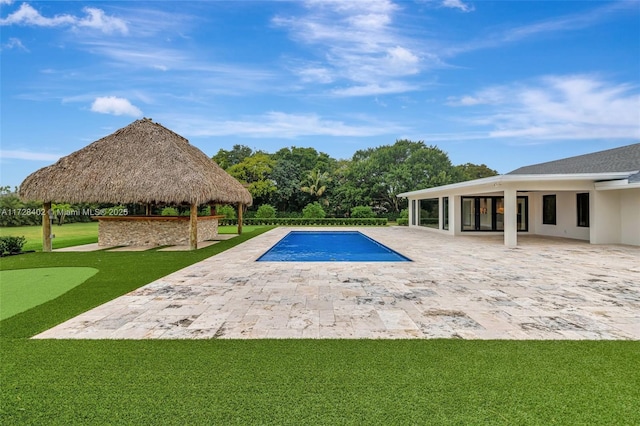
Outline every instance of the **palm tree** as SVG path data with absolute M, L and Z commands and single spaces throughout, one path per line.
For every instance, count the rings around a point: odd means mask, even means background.
M 306 179 L 306 186 L 300 187 L 301 191 L 308 193 L 313 196 L 318 198 L 318 200 L 322 200 L 320 198 L 327 188 L 326 184 L 331 180 L 329 176 L 328 172 L 321 172 L 315 168 L 307 174 Z M 328 205 L 328 201 L 326 198 L 323 200 L 323 204 Z

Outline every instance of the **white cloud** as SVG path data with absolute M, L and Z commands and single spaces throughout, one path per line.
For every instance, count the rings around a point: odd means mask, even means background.
M 379 84 L 375 83 L 373 84 L 352 86 L 344 88 L 337 88 L 332 90 L 331 94 L 335 96 L 342 97 L 374 96 L 377 95 L 404 93 L 416 90 L 416 86 L 411 85 L 400 81 L 393 81 L 387 83 Z
M 176 72 L 182 72 L 187 73 L 189 77 L 179 81 L 187 81 L 195 93 L 213 92 L 231 95 L 237 95 L 245 93 L 249 90 L 253 92 L 272 89 L 275 85 L 269 85 L 268 81 L 273 81 L 275 75 L 270 71 L 231 64 L 211 63 L 202 60 L 200 52 L 192 52 L 182 49 L 162 48 L 142 42 L 133 41 L 125 45 L 107 40 L 93 40 L 82 43 L 90 53 L 107 57 L 112 62 L 123 68 L 116 70 L 120 75 L 126 67 L 127 72 L 145 68 L 149 68 L 159 72 L 153 75 L 154 83 L 172 85 L 176 84 Z M 163 76 L 161 71 L 174 71 L 169 75 Z
M 189 67 L 192 71 L 195 65 L 185 52 L 177 49 L 161 48 L 149 44 L 131 42 L 125 45 L 117 42 L 112 42 L 108 40 L 92 40 L 83 42 L 90 52 L 108 57 L 110 59 L 129 66 L 135 67 L 152 68 L 164 71 L 170 69 L 181 69 Z
M 40 13 L 27 3 L 23 3 L 19 9 L 11 14 L 8 15 L 7 18 L 0 19 L 0 24 L 5 25 L 19 24 L 49 27 L 52 27 L 64 25 L 71 25 L 77 20 L 73 16 L 67 15 L 57 15 L 52 18 L 47 18 L 41 15 Z
M 86 17 L 77 20 L 77 25 L 81 27 L 86 27 L 100 30 L 105 33 L 111 33 L 118 32 L 122 34 L 128 34 L 128 26 L 124 20 L 114 17 L 108 16 L 100 9 L 90 7 L 86 7 L 82 10 L 88 15 Z
M 13 0 L 0 0 L 0 4 L 4 4 L 9 5 L 13 3 Z
M 10 14 L 5 18 L 0 19 L 0 25 L 25 25 L 30 26 L 53 27 L 68 26 L 76 28 L 83 27 L 95 29 L 108 34 L 116 32 L 123 34 L 128 34 L 128 28 L 126 22 L 122 19 L 106 15 L 101 9 L 86 7 L 82 10 L 87 14 L 83 17 L 79 17 L 67 14 L 63 14 L 52 17 L 46 17 L 41 14 L 29 4 L 23 3 L 18 10 Z
M 20 160 L 43 161 L 48 161 L 53 162 L 58 160 L 63 155 L 54 154 L 50 154 L 39 152 L 34 152 L 19 150 L 0 150 L 0 159 L 16 159 Z
M 489 87 L 491 88 L 486 88 L 477 92 L 472 95 L 467 95 L 460 97 L 449 97 L 445 104 L 449 106 L 468 106 L 492 104 L 498 104 L 504 102 L 505 98 L 505 90 L 501 87 Z
M 455 8 L 460 10 L 464 12 L 469 12 L 474 10 L 474 7 L 467 4 L 466 4 L 460 0 L 443 0 L 442 2 L 442 6 L 449 8 Z
M 449 97 L 447 100 L 446 105 L 451 106 L 471 106 L 480 104 L 484 103 L 480 98 L 473 96 L 466 95 L 460 98 L 453 97 Z
M 96 98 L 91 107 L 91 111 L 107 114 L 120 115 L 127 115 L 137 117 L 142 116 L 142 111 L 138 108 L 130 103 L 128 99 L 111 96 L 109 97 L 100 97 Z
M 312 0 L 305 3 L 308 13 L 302 16 L 290 17 L 277 17 L 272 20 L 274 25 L 288 29 L 293 39 L 316 49 L 317 59 L 302 66 L 293 67 L 303 82 L 352 82 L 357 88 L 381 86 L 391 79 L 398 79 L 417 74 L 428 65 L 425 61 L 430 62 L 437 58 L 430 55 L 421 55 L 413 40 L 401 36 L 398 23 L 394 22 L 395 14 L 401 9 L 389 0 L 366 1 L 320 1 Z M 363 96 L 363 90 L 353 89 L 354 96 Z M 346 96 L 348 92 L 342 91 L 342 96 Z M 372 94 L 380 94 L 379 90 Z
M 523 25 L 511 27 L 501 31 L 484 35 L 480 38 L 461 45 L 452 45 L 442 48 L 441 54 L 446 57 L 454 56 L 466 52 L 490 48 L 496 48 L 508 43 L 512 43 L 541 36 L 548 36 L 549 34 L 576 31 L 593 26 L 606 21 L 613 15 L 630 10 L 637 10 L 638 3 L 634 1 L 618 1 L 606 3 L 602 6 L 577 13 L 559 16 Z
M 488 128 L 487 137 L 558 140 L 563 139 L 595 139 L 599 138 L 616 139 L 640 139 L 640 91 L 637 85 L 611 83 L 590 75 L 545 76 L 534 83 L 492 87 L 447 103 L 453 106 L 469 106 L 481 109 L 478 116 L 469 119 L 473 124 Z
M 29 51 L 24 45 L 21 41 L 21 40 L 17 38 L 12 37 L 10 38 L 9 38 L 8 42 L 2 45 L 2 49 L 19 49 L 24 51 L 29 52 Z
M 297 72 L 302 81 L 306 83 L 313 83 L 311 82 L 327 84 L 333 82 L 334 80 L 331 72 L 328 68 L 320 66 L 307 66 L 298 69 Z
M 176 123 L 170 126 L 183 136 L 240 136 L 256 138 L 294 138 L 306 136 L 361 137 L 373 136 L 387 134 L 396 134 L 406 129 L 390 123 L 382 123 L 378 120 L 365 121 L 361 120 L 356 124 L 345 123 L 344 121 L 324 118 L 315 113 L 303 114 L 292 114 L 274 111 L 255 116 L 245 117 L 239 120 L 214 120 L 204 117 L 190 116 L 171 117 L 163 121 Z
M 416 55 L 406 48 L 399 46 L 395 46 L 395 47 L 387 49 L 387 53 L 386 57 L 388 61 L 389 73 L 399 75 L 415 74 L 419 71 L 418 67 L 420 60 Z

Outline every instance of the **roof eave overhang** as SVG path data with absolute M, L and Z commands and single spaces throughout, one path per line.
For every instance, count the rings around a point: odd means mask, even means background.
M 638 172 L 614 172 L 612 173 L 560 174 L 513 174 L 501 175 L 453 184 L 398 194 L 397 197 L 409 198 L 417 196 L 433 194 L 464 189 L 473 190 L 485 188 L 487 189 L 496 188 L 504 184 L 517 183 L 552 182 L 552 181 L 563 182 L 575 181 L 576 182 L 586 182 L 601 183 L 604 181 L 614 181 L 625 180 L 631 175 Z
M 622 179 L 618 180 L 614 180 L 599 182 L 595 182 L 595 189 L 600 191 L 607 190 L 633 189 L 640 188 L 640 182 L 631 182 L 627 179 Z

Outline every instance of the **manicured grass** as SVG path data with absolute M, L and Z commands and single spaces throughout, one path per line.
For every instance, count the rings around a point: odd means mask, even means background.
M 78 286 L 57 298 L 28 311 L 14 316 L 0 322 L 0 337 L 10 337 L 27 338 L 92 308 L 133 290 L 154 280 L 223 251 L 271 229 L 273 227 L 260 227 L 252 232 L 245 232 L 241 235 L 196 251 L 174 252 L 162 252 L 153 250 L 141 252 L 61 252 L 47 253 L 39 252 L 2 258 L 0 262 L 0 270 L 9 270 L 31 268 L 72 267 L 88 267 L 98 269 L 99 272 Z
M 108 341 L 32 340 L 28 337 L 172 271 L 212 255 L 268 229 L 264 228 L 195 252 L 87 253 L 37 253 L 1 259 L 0 269 L 64 266 L 96 267 L 100 272 L 60 297 L 0 322 L 0 424 L 243 424 L 541 424 L 602 425 L 621 424 L 640 424 L 640 368 L 640 342 L 608 341 L 481 341 L 443 340 L 307 340 Z
M 237 232 L 237 226 L 228 225 L 226 226 L 219 226 L 218 229 L 218 233 L 221 234 L 236 234 Z M 243 226 L 243 233 L 248 233 L 252 232 L 257 229 L 264 227 L 262 226 L 245 226 L 247 225 Z
M 631 425 L 640 423 L 639 402 L 638 344 L 634 342 L 542 342 L 433 340 L 429 341 L 349 340 L 275 340 L 213 341 L 10 341 L 3 344 L 2 378 L 2 424 L 239 424 L 381 424 L 509 424 Z
M 4 319 L 34 307 L 57 297 L 80 284 L 98 272 L 96 268 L 78 267 L 56 267 L 54 268 L 36 268 L 0 271 L 0 320 Z
M 86 223 L 70 223 L 59 226 L 55 224 L 52 227 L 52 233 L 56 236 L 52 241 L 54 249 L 78 245 L 94 243 L 98 241 L 98 222 L 88 222 Z M 27 239 L 23 250 L 28 251 L 35 250 L 42 251 L 42 226 L 23 226 L 21 227 L 6 227 L 0 228 L 0 236 L 23 236 Z

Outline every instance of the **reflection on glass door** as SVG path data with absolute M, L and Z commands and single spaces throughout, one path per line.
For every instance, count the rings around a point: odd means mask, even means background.
M 486 197 L 480 197 L 479 200 L 479 230 L 488 231 L 493 230 L 493 213 L 492 198 Z
M 462 230 L 475 230 L 475 198 L 462 198 Z
M 495 199 L 496 203 L 496 230 L 503 231 L 504 229 L 504 200 L 503 196 Z
M 504 197 L 462 197 L 462 231 L 504 231 Z M 528 197 L 520 195 L 517 199 L 517 231 L 528 231 Z
M 517 231 L 528 231 L 528 221 L 527 214 L 528 208 L 527 210 L 528 198 L 526 197 L 517 197 Z

